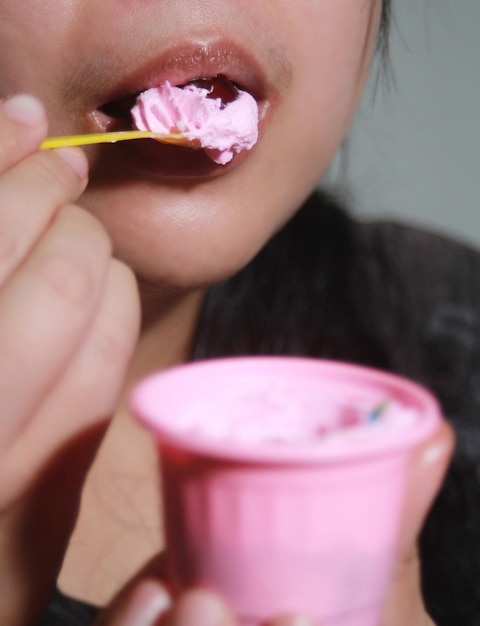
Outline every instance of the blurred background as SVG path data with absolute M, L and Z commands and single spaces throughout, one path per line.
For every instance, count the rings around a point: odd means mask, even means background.
M 344 151 L 338 156 L 323 183 L 341 193 L 358 219 L 394 219 L 445 234 L 480 249 L 480 0 L 393 0 L 394 19 L 392 24 L 390 69 L 378 80 L 374 71 Z

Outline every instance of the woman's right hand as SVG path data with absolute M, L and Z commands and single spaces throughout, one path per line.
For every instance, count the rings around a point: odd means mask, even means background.
M 41 103 L 28 96 L 19 96 L 0 103 L 0 586 L 0 623 L 17 626 L 35 623 L 53 586 L 77 512 L 81 487 L 109 417 L 114 410 L 138 332 L 139 308 L 135 279 L 129 269 L 113 258 L 109 237 L 98 221 L 84 210 L 74 204 L 86 187 L 88 166 L 85 155 L 78 149 L 38 151 L 40 143 L 47 133 L 47 122 Z

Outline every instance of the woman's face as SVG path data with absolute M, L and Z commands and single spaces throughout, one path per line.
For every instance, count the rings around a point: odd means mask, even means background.
M 207 284 L 241 268 L 291 216 L 318 181 L 344 137 L 361 92 L 375 40 L 381 0 L 105 0 L 0 0 L 0 96 L 29 91 L 42 99 L 48 110 L 51 134 L 76 134 L 127 125 L 129 97 L 165 79 L 179 85 L 193 79 L 223 74 L 253 93 L 260 105 L 260 138 L 253 150 L 237 156 L 229 166 L 216 166 L 201 151 L 163 146 L 151 140 L 88 148 L 92 180 L 80 203 L 102 220 L 113 239 L 116 255 L 130 265 L 140 277 L 151 282 L 183 286 Z

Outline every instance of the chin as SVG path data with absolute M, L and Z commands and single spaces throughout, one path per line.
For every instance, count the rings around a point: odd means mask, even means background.
M 329 159 L 329 153 L 317 137 L 309 137 L 310 145 L 299 147 L 296 135 L 287 142 L 284 124 L 278 131 L 264 131 L 257 146 L 233 159 L 231 165 L 225 168 L 218 166 L 194 175 L 189 170 L 189 176 L 167 176 L 164 170 L 146 170 L 143 161 L 140 168 L 134 158 L 125 156 L 124 146 L 109 146 L 91 155 L 91 178 L 89 186 L 80 203 L 103 223 L 112 240 L 115 256 L 129 265 L 143 283 L 172 288 L 189 289 L 209 286 L 225 279 L 242 269 L 292 216 L 312 191 Z
M 235 184 L 230 191 L 227 185 L 218 185 L 175 186 L 141 182 L 122 186 L 116 184 L 109 187 L 93 185 L 83 196 L 81 204 L 101 221 L 112 239 L 114 255 L 132 268 L 141 283 L 171 289 L 192 289 L 213 285 L 236 273 L 252 259 L 280 225 L 274 211 L 264 205 L 259 211 L 259 203 L 239 193 Z

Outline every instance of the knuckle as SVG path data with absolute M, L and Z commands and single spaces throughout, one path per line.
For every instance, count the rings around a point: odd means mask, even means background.
M 92 216 L 82 209 L 74 205 L 65 205 L 59 211 L 54 223 L 48 240 L 35 265 L 36 279 L 40 279 L 47 288 L 68 307 L 79 309 L 88 304 L 99 295 L 99 290 L 111 253 L 111 242 L 103 226 Z
M 48 152 L 38 152 L 29 159 L 29 165 L 32 174 L 41 188 L 46 189 L 54 196 L 58 199 L 68 198 L 76 187 L 76 182 L 75 177 L 66 164 L 58 156 Z
M 0 143 L 0 172 L 3 172 L 9 168 L 14 160 L 15 155 L 18 151 L 18 143 L 16 135 L 9 135 L 8 131 L 4 128 L 1 128 Z
M 36 278 L 59 300 L 69 307 L 74 308 L 82 308 L 94 292 L 96 283 L 91 264 L 75 255 L 71 255 L 64 251 L 56 250 L 42 255 L 35 267 Z
M 104 325 L 97 334 L 95 342 L 95 346 L 98 357 L 101 363 L 110 366 L 118 367 L 126 363 L 131 351 L 131 343 L 129 338 L 123 331 L 120 325 L 114 325 L 110 326 Z
M 115 275 L 119 285 L 119 289 L 123 292 L 132 291 L 137 292 L 137 281 L 136 276 L 134 272 L 130 266 L 119 260 L 114 258 L 111 262 L 111 270 Z
M 8 228 L 0 228 L 0 263 L 2 266 L 6 265 L 10 265 L 12 259 L 16 259 L 18 255 L 20 244 L 18 236 L 12 234 Z
M 110 266 L 108 285 L 110 292 L 105 298 L 109 301 L 104 310 L 105 317 L 103 320 L 97 336 L 97 351 L 101 358 L 110 363 L 124 363 L 131 353 L 137 336 L 140 315 L 138 298 L 136 296 L 136 280 L 131 269 L 116 259 L 112 259 Z M 126 297 L 133 292 L 134 297 Z
M 0 232 L 0 281 L 2 281 L 5 277 L 20 261 L 25 252 L 28 242 L 28 237 L 25 233 L 28 229 L 24 215 L 20 212 L 11 213 L 6 215 L 1 215 Z
M 0 143 L 0 172 L 2 172 L 6 170 L 8 166 L 9 162 L 9 155 L 8 157 L 9 151 L 8 146 L 7 146 L 2 143 Z
M 72 237 L 75 241 L 82 249 L 95 256 L 110 257 L 112 253 L 112 245 L 110 237 L 101 222 L 85 210 L 73 204 L 66 204 L 59 212 L 58 220 L 64 228 L 68 228 Z

